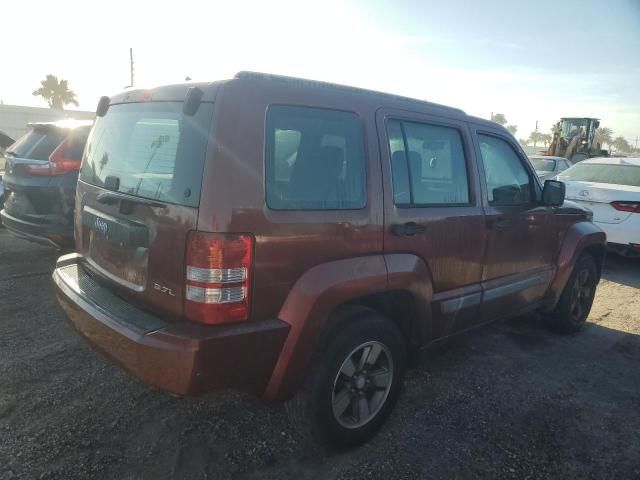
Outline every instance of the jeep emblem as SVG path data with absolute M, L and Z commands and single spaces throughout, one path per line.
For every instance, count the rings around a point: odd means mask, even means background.
M 100 232 L 105 237 L 108 232 L 108 223 L 103 220 L 99 218 L 96 218 L 94 222 L 94 230 Z

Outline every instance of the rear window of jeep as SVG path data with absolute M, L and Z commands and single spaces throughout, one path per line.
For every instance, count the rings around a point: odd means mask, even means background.
M 362 124 L 357 114 L 326 109 L 285 106 L 272 106 L 267 113 L 266 152 L 265 172 L 266 176 L 266 201 L 270 208 L 280 210 L 319 210 L 360 209 L 366 205 L 366 179 Z
M 117 178 L 117 191 L 131 195 L 180 205 L 196 207 L 199 203 L 203 169 L 212 121 L 213 104 L 203 102 L 193 116 L 185 115 L 182 110 L 183 102 L 118 103 L 110 106 L 105 116 L 97 118 L 86 147 L 80 174 L 80 180 L 104 188 L 108 176 Z

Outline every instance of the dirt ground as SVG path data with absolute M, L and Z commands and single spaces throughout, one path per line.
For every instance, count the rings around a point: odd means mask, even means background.
M 517 319 L 465 335 L 426 355 L 421 367 L 409 373 L 404 392 L 387 425 L 369 444 L 349 453 L 328 455 L 297 443 L 280 406 L 266 406 L 246 396 L 230 392 L 195 400 L 178 399 L 144 386 L 87 346 L 67 323 L 57 305 L 50 276 L 57 252 L 14 239 L 0 228 L 0 479 L 26 478 L 185 479 L 270 479 L 513 478 L 640 479 L 640 263 L 610 256 L 587 327 L 575 336 L 559 336 L 546 332 L 536 315 Z

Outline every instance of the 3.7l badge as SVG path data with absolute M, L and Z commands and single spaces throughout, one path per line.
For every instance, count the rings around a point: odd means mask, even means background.
M 161 285 L 157 283 L 153 283 L 153 288 L 161 293 L 163 293 L 167 294 L 171 296 L 175 296 L 175 294 L 171 288 Z

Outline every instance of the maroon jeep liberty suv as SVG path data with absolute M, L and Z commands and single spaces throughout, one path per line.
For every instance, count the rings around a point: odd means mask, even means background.
M 148 90 L 132 89 L 101 100 L 82 160 L 76 196 L 75 223 L 76 253 L 60 257 L 53 275 L 60 302 L 72 324 L 89 343 L 149 385 L 182 395 L 196 395 L 222 388 L 243 389 L 270 401 L 285 400 L 294 423 L 323 445 L 342 449 L 364 442 L 376 432 L 388 416 L 398 396 L 406 367 L 414 363 L 420 350 L 438 340 L 496 320 L 536 310 L 559 332 L 575 332 L 584 324 L 591 307 L 604 258 L 605 234 L 591 222 L 591 213 L 564 200 L 564 184 L 553 180 L 541 185 L 532 166 L 512 135 L 499 125 L 446 106 L 339 85 L 243 71 L 230 80 L 167 86 Z

